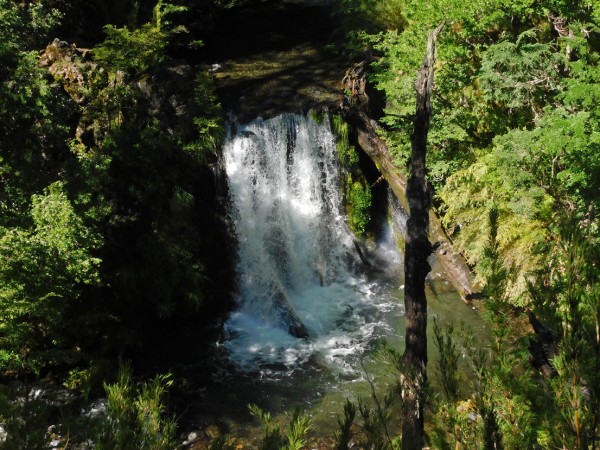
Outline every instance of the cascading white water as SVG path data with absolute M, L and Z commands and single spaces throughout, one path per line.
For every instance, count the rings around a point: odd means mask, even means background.
M 345 370 L 353 366 L 351 359 L 359 356 L 374 334 L 386 326 L 381 317 L 392 308 L 397 315 L 400 304 L 382 295 L 376 295 L 377 286 L 368 282 L 360 273 L 352 238 L 340 209 L 339 181 L 336 144 L 326 117 L 321 125 L 305 116 L 287 114 L 268 120 L 259 119 L 246 125 L 234 124 L 223 150 L 230 193 L 229 209 L 237 237 L 239 258 L 237 270 L 239 278 L 238 308 L 225 324 L 226 338 L 225 345 L 232 360 L 242 369 L 267 371 L 277 367 L 289 369 L 300 366 L 314 356 L 323 364 Z

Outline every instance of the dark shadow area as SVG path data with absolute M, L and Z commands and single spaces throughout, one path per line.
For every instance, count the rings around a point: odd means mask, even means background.
M 240 121 L 247 121 L 260 116 L 264 118 L 272 117 L 284 112 L 305 112 L 311 108 L 316 109 L 337 107 L 343 98 L 338 82 L 343 76 L 343 65 L 339 58 L 306 46 L 301 46 L 293 49 L 284 55 L 279 52 L 268 52 L 263 58 L 240 62 L 225 66 L 215 74 L 222 103 L 226 110 L 234 112 Z M 248 76 L 243 76 L 244 67 Z
M 213 18 L 209 31 L 200 37 L 205 44 L 194 57 L 207 63 L 216 80 L 219 95 L 225 110 L 234 114 L 243 123 L 259 116 L 267 118 L 286 112 L 305 112 L 312 108 L 337 107 L 342 101 L 341 81 L 344 75 L 346 62 L 328 42 L 336 24 L 332 16 L 332 7 L 283 3 L 279 1 L 270 1 L 262 3 L 223 10 Z
M 331 14 L 332 6 L 312 6 L 282 3 L 281 1 L 269 1 L 255 4 L 225 9 L 214 15 L 212 22 L 206 31 L 198 37 L 206 44 L 199 51 L 199 57 L 205 61 L 220 61 L 247 57 L 269 51 L 277 51 L 286 50 L 303 43 L 321 44 L 327 41 L 335 25 Z

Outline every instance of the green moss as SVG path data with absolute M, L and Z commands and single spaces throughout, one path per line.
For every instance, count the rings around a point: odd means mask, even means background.
M 325 111 L 321 110 L 319 110 L 311 109 L 308 114 L 311 119 L 316 123 L 320 125 L 324 124 L 325 115 L 326 115 Z
M 349 142 L 349 127 L 348 123 L 344 121 L 342 117 L 338 115 L 332 115 L 332 130 L 336 137 L 338 153 L 338 157 L 343 168 L 349 169 L 358 164 L 359 160 L 357 151 Z
M 364 235 L 371 219 L 371 213 L 372 195 L 370 186 L 365 181 L 354 181 L 350 175 L 347 180 L 347 211 L 348 223 L 351 230 L 360 235 Z
M 346 175 L 342 182 L 342 188 L 344 196 L 348 225 L 353 232 L 359 235 L 364 235 L 371 219 L 371 214 L 370 210 L 372 202 L 372 196 L 370 187 L 368 183 L 365 179 L 358 166 L 359 158 L 357 151 L 349 142 L 349 134 L 350 128 L 347 122 L 339 115 L 333 115 L 331 119 L 331 126 L 337 142 L 338 158 L 340 162 L 342 170 Z

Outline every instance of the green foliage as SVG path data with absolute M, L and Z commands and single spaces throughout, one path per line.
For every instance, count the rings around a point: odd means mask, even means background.
M 322 125 L 325 121 L 326 117 L 328 117 L 327 110 L 326 110 L 313 109 L 309 110 L 308 115 L 314 122 L 320 125 Z
M 505 41 L 489 46 L 483 54 L 479 78 L 481 82 L 484 98 L 493 104 L 499 105 L 503 110 L 507 110 L 512 114 L 517 114 L 524 108 L 530 109 L 534 116 L 540 116 L 540 108 L 551 101 L 558 88 L 560 71 L 566 61 L 565 56 L 555 51 L 550 43 L 540 43 L 536 35 L 536 30 L 529 30 L 520 34 L 515 42 Z
M 20 52 L 25 52 L 38 49 L 47 43 L 50 32 L 57 26 L 61 16 L 58 10 L 48 7 L 42 2 L 19 3 L 12 0 L 0 0 L 0 78 L 4 78 L 5 70 L 9 70 L 17 60 Z
M 76 213 L 66 195 L 62 183 L 54 183 L 48 187 L 44 194 L 33 196 L 31 213 L 33 225 L 30 229 L 15 228 L 9 229 L 0 229 L 0 258 L 4 262 L 0 266 L 0 308 L 2 315 L 0 321 L 0 346 L 3 352 L 2 367 L 3 371 L 35 370 L 44 365 L 54 365 L 72 357 L 67 348 L 69 342 L 64 340 L 65 315 L 73 303 L 79 301 L 83 286 L 99 283 L 99 268 L 100 260 L 92 255 L 99 243 L 98 237 L 87 227 Z
M 89 398 L 89 394 L 93 387 L 93 381 L 94 371 L 92 367 L 88 367 L 84 368 L 75 368 L 70 370 L 66 379 L 63 384 L 67 388 L 81 393 L 86 402 Z
M 255 404 L 249 404 L 248 408 L 251 414 L 258 419 L 264 424 L 264 436 L 261 443 L 260 450 L 279 450 L 279 449 L 283 442 L 283 437 L 279 425 L 271 425 L 271 417 L 270 413 L 263 410 Z
M 487 232 L 488 212 L 492 206 L 496 208 L 501 219 L 497 237 L 505 265 L 515 274 L 508 281 L 508 298 L 519 305 L 525 301 L 528 279 L 532 270 L 540 265 L 543 255 L 542 251 L 546 238 L 545 223 L 553 206 L 553 199 L 539 186 L 535 177 L 524 169 L 523 160 L 526 154 L 516 152 L 499 140 L 493 151 L 465 170 L 459 171 L 450 177 L 444 187 L 439 193 L 439 197 L 443 200 L 445 209 L 443 222 L 448 229 L 460 228 L 460 233 L 454 238 L 456 243 L 472 264 L 479 264 L 484 258 Z M 485 265 L 480 269 L 485 272 Z
M 88 137 L 81 142 L 71 141 L 71 150 L 76 156 L 83 174 L 78 199 L 87 216 L 102 228 L 105 239 L 103 250 L 103 274 L 110 291 L 103 307 L 119 320 L 119 328 L 128 338 L 116 343 L 121 350 L 134 346 L 148 324 L 156 320 L 167 320 L 178 314 L 197 314 L 205 305 L 207 279 L 205 267 L 215 254 L 208 251 L 214 231 L 208 229 L 215 221 L 211 210 L 213 182 L 203 182 L 213 175 L 207 164 L 211 162 L 224 134 L 222 115 L 210 76 L 204 72 L 197 73 L 192 93 L 183 92 L 180 86 L 162 86 L 158 80 L 189 76 L 187 71 L 181 72 L 169 65 L 166 47 L 179 28 L 169 21 L 181 8 L 158 2 L 151 22 L 135 29 L 119 28 L 96 48 L 94 57 L 103 67 L 94 71 L 81 121 Z M 171 93 L 188 108 L 181 118 L 172 105 Z
M 428 175 L 438 194 L 436 206 L 448 230 L 455 230 L 454 240 L 478 273 L 480 281 L 484 281 L 487 213 L 494 203 L 501 219 L 498 231 L 499 250 L 509 273 L 506 299 L 517 305 L 526 305 L 527 287 L 532 271 L 544 265 L 549 250 L 546 244 L 555 213 L 572 209 L 582 219 L 597 209 L 597 182 L 600 178 L 597 147 L 599 83 L 597 34 L 599 29 L 597 5 L 593 2 L 546 2 L 503 0 L 464 2 L 452 0 L 435 0 L 425 5 L 415 0 L 401 2 L 406 22 L 399 28 L 376 32 L 364 29 L 361 43 L 375 53 L 371 81 L 386 94 L 385 137 L 399 170 L 404 170 L 410 151 L 411 119 L 414 113 L 414 77 L 422 59 L 427 33 L 443 20 L 447 25 L 439 37 L 428 154 Z M 378 16 L 377 7 L 368 0 L 344 2 L 350 13 L 359 12 L 369 18 Z
M 112 25 L 105 26 L 104 30 L 107 36 L 106 40 L 94 49 L 94 58 L 101 64 L 114 70 L 142 72 L 158 64 L 164 60 L 164 49 L 167 44 L 166 34 L 153 24 L 146 24 L 141 27 L 132 31 L 125 28 L 119 28 Z
M 301 450 L 304 446 L 306 442 L 306 437 L 311 427 L 310 417 L 300 413 L 300 410 L 296 408 L 288 417 L 289 421 L 287 429 L 283 429 L 278 425 L 272 424 L 270 413 L 263 410 L 255 404 L 248 405 L 250 413 L 264 424 L 264 435 L 260 446 L 260 450 Z
M 120 28 L 110 24 L 105 26 L 106 40 L 94 48 L 93 53 L 95 60 L 105 67 L 115 71 L 123 71 L 127 73 L 141 73 L 163 62 L 166 57 L 164 51 L 172 34 L 186 30 L 177 27 L 173 28 L 169 18 L 171 14 L 185 11 L 186 8 L 158 0 L 154 8 L 152 21 L 132 30 L 125 27 Z
M 497 343 L 489 350 L 483 349 L 470 333 L 461 333 L 461 347 L 471 367 L 473 398 L 456 404 L 442 402 L 438 409 L 432 440 L 438 448 L 453 448 L 458 445 L 468 448 L 594 448 L 592 442 L 598 431 L 598 391 L 600 359 L 600 340 L 597 333 L 600 313 L 596 268 L 599 254 L 596 241 L 578 225 L 565 225 L 549 269 L 539 271 L 536 284 L 531 286 L 532 304 L 547 326 L 554 328 L 555 350 L 551 341 L 544 345 L 548 362 L 557 373 L 551 378 L 544 378 L 528 369 L 526 342 L 510 342 L 508 338 L 516 333 L 507 317 L 510 312 L 500 300 L 506 293 L 502 288 L 505 276 L 495 240 L 498 224 L 497 210 L 490 211 L 490 231 L 487 251 L 488 263 L 488 308 L 493 314 L 488 315 Z M 496 312 L 494 303 L 501 306 Z
M 347 218 L 350 229 L 358 235 L 364 235 L 371 220 L 371 213 L 372 195 L 370 187 L 360 172 L 358 165 L 359 161 L 359 157 L 355 148 L 350 144 L 349 137 L 350 126 L 340 115 L 332 115 L 332 129 L 337 141 L 338 158 L 343 171 L 346 173 L 344 186 L 342 185 Z
M 490 229 L 489 233 L 488 242 L 484 249 L 484 257 L 480 264 L 480 272 L 484 274 L 486 285 L 485 283 L 484 292 L 486 296 L 485 312 L 488 317 L 488 321 L 492 324 L 492 332 L 496 341 L 496 351 L 500 352 L 501 348 L 506 344 L 506 338 L 509 333 L 508 323 L 511 313 L 509 304 L 504 297 L 506 289 L 506 282 L 509 275 L 503 265 L 500 252 L 500 246 L 498 240 L 499 212 L 494 204 L 489 211 L 489 225 Z
M 369 185 L 364 182 L 358 181 L 352 181 L 352 177 L 348 177 L 347 198 L 347 210 L 348 224 L 351 229 L 358 234 L 363 235 L 366 233 L 367 227 L 371 219 L 371 215 L 370 211 L 372 202 L 372 193 Z
M 58 84 L 50 81 L 47 73 L 38 66 L 38 56 L 36 51 L 32 51 L 19 47 L 18 51 L 10 52 L 11 60 L 0 66 L 0 121 L 3 125 L 0 131 L 0 172 L 3 180 L 0 186 L 0 226 L 25 225 L 32 193 L 38 192 L 57 179 L 60 167 L 65 165 L 64 152 L 66 148 L 65 141 L 69 131 L 69 105 Z
M 344 169 L 349 170 L 355 169 L 359 161 L 357 150 L 349 143 L 349 126 L 340 115 L 332 115 L 332 129 L 335 136 L 336 136 L 337 142 L 338 157 L 341 164 Z
M 104 385 L 107 397 L 106 415 L 101 421 L 95 440 L 95 448 L 99 450 L 107 449 L 136 450 L 169 450 L 177 447 L 176 434 L 176 423 L 174 419 L 165 417 L 165 408 L 163 400 L 168 388 L 172 383 L 169 375 L 159 375 L 150 381 L 136 387 L 130 369 L 122 366 L 117 383 Z
M 460 350 L 456 342 L 454 335 L 454 326 L 450 323 L 442 329 L 437 319 L 434 316 L 434 324 L 433 328 L 434 334 L 434 341 L 439 354 L 436 371 L 440 379 L 441 386 L 446 398 L 449 402 L 454 401 L 459 398 L 460 392 L 460 377 L 458 364 L 460 357 Z
M 549 416 L 542 431 L 543 436 L 568 448 L 590 448 L 599 430 L 600 406 L 600 376 L 597 371 L 600 366 L 600 337 L 598 333 L 600 321 L 600 291 L 598 287 L 596 269 L 600 256 L 597 241 L 590 239 L 589 230 L 582 230 L 577 223 L 565 226 L 561 234 L 561 242 L 552 262 L 554 270 L 543 273 L 532 288 L 535 306 L 546 322 L 554 329 L 556 338 L 561 340 L 557 353 L 550 362 L 558 375 L 549 382 L 556 417 Z
M 175 25 L 172 19 L 173 16 L 187 11 L 188 8 L 185 6 L 173 4 L 162 0 L 158 0 L 153 9 L 152 24 L 158 29 L 171 34 L 181 32 L 188 32 L 184 27 Z
M 335 445 L 334 450 L 349 450 L 350 442 L 353 436 L 352 427 L 356 416 L 357 408 L 353 402 L 347 399 L 344 405 L 343 414 L 343 418 L 338 415 L 337 420 L 338 427 L 334 432 Z
M 193 122 L 197 128 L 198 136 L 197 140 L 192 143 L 185 146 L 185 150 L 189 152 L 202 160 L 208 155 L 214 155 L 222 142 L 225 135 L 225 131 L 221 106 L 216 95 L 212 78 L 207 72 L 199 72 L 197 75 L 194 94 L 195 105 L 199 109 Z
M 376 394 L 373 383 L 369 380 L 371 387 L 371 398 L 376 406 L 372 408 L 360 398 L 358 402 L 358 411 L 362 421 L 362 427 L 365 433 L 365 437 L 361 444 L 363 448 L 369 448 L 375 450 L 395 450 L 400 448 L 400 438 L 392 435 L 389 429 L 389 425 L 391 421 L 391 413 L 392 407 L 397 398 L 394 392 L 387 393 L 381 400 Z
M 444 357 L 439 366 L 446 400 L 440 402 L 431 439 L 441 448 L 584 448 L 597 445 L 600 399 L 600 295 L 597 281 L 600 160 L 600 59 L 599 55 L 600 5 L 592 0 L 477 0 L 469 3 L 458 0 L 344 0 L 345 26 L 353 29 L 353 50 L 374 56 L 372 81 L 386 93 L 385 136 L 402 171 L 409 153 L 414 99 L 414 75 L 422 60 L 427 32 L 443 20 L 447 23 L 439 41 L 430 138 L 429 175 L 438 192 L 438 207 L 457 244 L 486 283 L 486 308 L 496 342 L 489 350 L 472 337 L 438 329 L 435 337 Z M 223 135 L 222 115 L 209 74 L 198 73 L 195 94 L 195 130 L 187 134 L 153 114 L 137 83 L 167 61 L 174 37 L 186 32 L 173 20 L 184 8 L 158 1 L 151 22 L 139 27 L 106 26 L 107 40 L 91 51 L 98 64 L 86 88 L 86 102 L 76 105 L 38 62 L 39 52 L 52 36 L 61 15 L 47 4 L 79 8 L 74 3 L 0 0 L 0 319 L 0 370 L 4 377 L 70 369 L 67 385 L 88 394 L 97 374 L 82 364 L 112 346 L 122 352 L 142 341 L 134 333 L 175 315 L 198 310 L 207 302 L 207 267 L 214 263 L 212 207 L 207 199 L 212 181 L 205 165 L 215 154 Z M 174 421 L 164 417 L 163 397 L 170 381 L 162 376 L 137 387 L 125 369 L 118 382 L 107 386 L 108 415 L 99 430 L 98 448 L 175 448 Z M 523 342 L 510 342 L 512 310 L 505 303 L 535 307 L 560 338 L 560 347 L 550 362 L 558 375 L 549 381 L 530 371 Z M 0 391 L 0 421 L 9 431 L 8 447 L 35 448 L 43 446 L 48 409 L 32 401 L 26 385 L 23 392 Z M 394 448 L 398 443 L 387 427 L 392 408 L 392 396 L 380 399 L 372 393 L 373 406 L 346 404 L 336 440 L 338 448 L 347 448 L 357 411 L 365 427 L 365 448 Z M 310 422 L 296 411 L 284 431 L 259 409 L 253 413 L 266 423 L 263 448 L 302 448 Z M 345 178 L 350 227 L 362 234 L 368 228 L 371 191 L 365 180 L 354 174 Z M 350 171 L 358 165 L 358 154 L 349 144 L 347 123 L 333 116 L 342 166 Z M 455 366 L 459 349 L 470 366 L 473 396 L 460 401 Z M 579 225 L 560 231 L 565 209 Z M 75 140 L 73 133 L 81 125 L 86 139 Z M 110 338 L 98 342 L 99 329 Z
M 469 388 L 473 393 L 470 399 L 459 401 L 441 402 L 437 408 L 434 429 L 430 437 L 438 448 L 502 448 L 507 449 L 536 448 L 536 434 L 534 430 L 539 426 L 532 411 L 530 395 L 539 402 L 543 402 L 543 397 L 536 398 L 533 392 L 535 385 L 527 373 L 516 376 L 516 372 L 522 369 L 522 362 L 514 358 L 506 348 L 501 349 L 499 353 L 486 351 L 468 330 L 461 330 L 458 341 L 471 371 L 471 384 Z
M 286 443 L 283 448 L 285 450 L 301 450 L 306 445 L 306 437 L 311 427 L 311 423 L 309 417 L 300 413 L 300 411 L 297 407 L 289 417 L 289 423 L 287 432 L 285 436 Z
M 344 409 L 344 419 L 338 418 L 338 428 L 334 434 L 336 449 L 347 449 L 352 436 L 352 427 L 357 411 L 361 421 L 360 444 L 362 448 L 385 450 L 396 450 L 400 448 L 402 437 L 394 435 L 393 424 L 393 413 L 399 401 L 400 387 L 395 385 L 389 391 L 382 395 L 377 393 L 374 381 L 363 364 L 364 375 L 370 389 L 370 401 L 360 398 L 356 404 L 347 399 Z M 376 353 L 376 358 L 379 363 L 384 364 L 400 374 L 402 366 L 402 357 L 398 351 L 391 347 L 384 341 L 381 349 Z
M 509 318 L 513 314 L 504 299 L 507 274 L 500 257 L 498 240 L 499 211 L 493 206 L 489 212 L 489 227 L 488 242 L 485 248 L 486 286 L 486 318 L 491 327 L 495 341 L 491 349 L 483 348 L 470 331 L 462 329 L 458 335 L 458 341 L 450 336 L 448 340 L 440 339 L 442 330 L 435 330 L 436 343 L 440 351 L 440 369 L 446 358 L 445 353 L 450 353 L 456 359 L 459 351 L 465 354 L 472 375 L 470 375 L 472 396 L 469 400 L 455 403 L 458 397 L 451 398 L 446 392 L 447 403 L 442 401 L 438 408 L 431 440 L 442 448 L 451 448 L 459 445 L 469 448 L 503 448 L 507 449 L 534 448 L 538 445 L 536 430 L 540 428 L 542 418 L 538 411 L 543 411 L 544 393 L 538 391 L 539 386 L 532 378 L 532 374 L 524 364 L 518 345 L 508 339 L 515 331 L 511 330 Z M 536 412 L 532 406 L 534 398 L 541 409 Z
M 168 61 L 167 48 L 173 37 L 185 31 L 173 22 L 183 8 L 158 1 L 151 22 L 134 29 L 136 20 L 131 20 L 132 28 L 107 27 L 107 39 L 91 52 L 96 62 L 88 62 L 85 56 L 68 62 L 84 74 L 81 87 L 85 99 L 71 99 L 64 79 L 55 79 L 39 63 L 40 50 L 48 43 L 61 15 L 47 4 L 65 7 L 64 2 L 19 2 L 0 0 L 0 131 L 0 351 L 0 370 L 3 376 L 20 376 L 24 372 L 71 371 L 66 384 L 87 394 L 99 380 L 82 364 L 104 358 L 109 351 L 127 352 L 152 321 L 184 312 L 196 314 L 204 304 L 207 282 L 205 262 L 215 254 L 207 250 L 213 241 L 206 231 L 215 221 L 211 209 L 213 183 L 204 181 L 211 173 L 205 162 L 212 158 L 223 136 L 222 114 L 209 75 L 198 74 L 194 98 L 188 105 L 195 122 L 171 129 L 173 119 L 161 104 L 158 112 L 143 90 L 142 76 L 157 72 L 157 65 Z M 72 6 L 73 17 L 79 17 L 78 6 Z M 106 337 L 98 340 L 98 329 Z

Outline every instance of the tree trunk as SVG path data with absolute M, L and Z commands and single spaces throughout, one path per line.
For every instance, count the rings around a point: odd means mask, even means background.
M 401 376 L 402 396 L 402 450 L 422 450 L 424 443 L 424 410 L 426 381 L 427 347 L 426 325 L 427 321 L 427 302 L 425 292 L 425 279 L 431 268 L 427 260 L 432 251 L 432 247 L 428 239 L 429 213 L 431 198 L 430 187 L 426 177 L 426 146 L 431 110 L 430 98 L 433 82 L 435 55 L 435 42 L 443 24 L 429 34 L 425 59 L 419 71 L 416 83 L 417 99 L 413 133 L 411 137 L 412 153 L 407 191 L 410 213 L 407 225 L 407 235 L 405 251 L 405 299 L 406 321 L 406 347 L 403 356 L 403 371 Z

